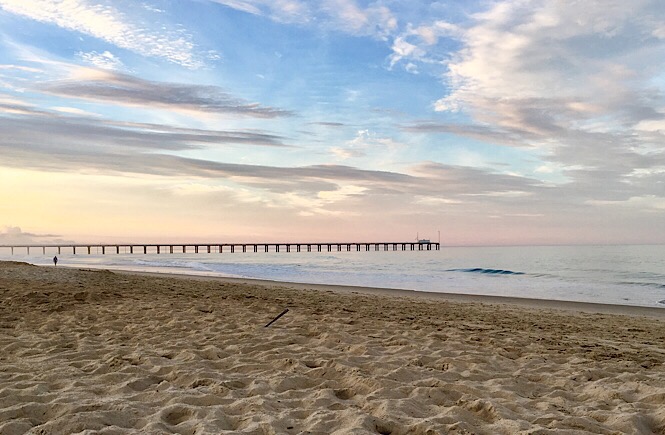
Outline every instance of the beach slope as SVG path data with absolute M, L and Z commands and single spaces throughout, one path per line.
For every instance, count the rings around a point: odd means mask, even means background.
M 432 434 L 665 433 L 665 320 L 655 317 L 557 310 L 544 303 L 542 307 L 499 303 L 493 298 L 473 302 L 364 292 L 355 290 L 253 283 L 35 266 L 0 261 L 0 434 L 130 433 L 225 434 Z M 269 327 L 264 326 L 288 307 L 289 311 Z

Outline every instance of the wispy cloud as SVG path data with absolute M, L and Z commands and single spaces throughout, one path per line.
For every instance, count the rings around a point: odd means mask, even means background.
M 416 26 L 409 24 L 404 31 L 394 38 L 391 49 L 392 53 L 389 58 L 391 67 L 393 67 L 398 63 L 403 61 L 407 70 L 413 70 L 417 68 L 416 63 L 442 64 L 449 60 L 449 56 L 447 52 L 440 52 L 435 49 L 437 45 L 442 38 L 450 39 L 460 37 L 463 33 L 462 29 L 457 25 L 440 20 L 438 20 L 430 24 L 424 24 Z
M 528 196 L 534 194 L 541 194 L 550 189 L 539 180 L 531 178 L 496 173 L 486 169 L 449 165 L 432 162 L 427 162 L 416 165 L 413 169 L 415 175 L 431 180 L 436 187 L 429 186 L 428 192 L 432 193 L 436 192 L 445 193 L 445 198 L 454 198 L 463 199 L 470 196 L 491 196 L 497 198 L 515 197 L 515 192 L 520 192 L 519 196 Z
M 0 128 L 4 133 L 0 143 L 0 156 L 5 167 L 52 172 L 69 172 L 111 174 L 148 175 L 179 179 L 185 178 L 211 181 L 216 183 L 206 190 L 197 189 L 197 194 L 215 194 L 226 182 L 257 193 L 260 198 L 286 194 L 292 203 L 298 198 L 315 201 L 319 208 L 355 197 L 398 196 L 408 203 L 415 197 L 428 199 L 444 198 L 461 202 L 474 202 L 468 195 L 484 194 L 500 202 L 511 192 L 540 193 L 543 189 L 537 180 L 497 174 L 488 171 L 430 163 L 410 168 L 409 173 L 373 170 L 341 165 L 318 165 L 283 167 L 246 164 L 237 164 L 178 156 L 173 152 L 194 149 L 198 147 L 242 143 L 258 145 L 281 145 L 280 138 L 256 132 L 230 132 L 182 129 L 146 124 L 130 124 L 75 117 L 64 117 L 56 113 L 33 112 L 28 116 L 18 115 L 0 118 Z
M 0 128 L 3 132 L 3 136 L 0 140 L 0 148 L 6 163 L 13 160 L 12 153 L 21 154 L 25 151 L 35 158 L 40 153 L 55 153 L 61 156 L 74 156 L 87 153 L 107 155 L 122 151 L 130 152 L 156 150 L 169 151 L 188 150 L 219 146 L 234 145 L 280 147 L 286 146 L 282 137 L 258 131 L 246 130 L 209 130 L 173 127 L 164 125 L 120 122 L 105 120 L 96 117 L 64 116 L 57 112 L 48 112 L 21 105 L 9 105 L 0 103 L 0 113 L 4 112 L 9 115 L 0 116 Z
M 447 133 L 459 136 L 462 136 L 497 144 L 519 147 L 532 147 L 529 143 L 524 140 L 524 132 L 521 131 L 517 132 L 513 130 L 486 124 L 470 124 L 435 121 L 420 121 L 412 124 L 400 126 L 404 131 L 414 133 L 424 133 L 428 134 L 437 133 Z
M 364 194 L 378 191 L 395 193 L 416 192 L 421 194 L 453 196 L 461 194 L 520 190 L 519 178 L 502 176 L 492 179 L 481 187 L 478 182 L 487 178 L 482 170 L 464 172 L 459 168 L 439 166 L 432 164 L 418 166 L 413 169 L 414 174 L 363 169 L 340 165 L 317 165 L 297 167 L 280 167 L 223 163 L 218 161 L 186 158 L 174 155 L 173 152 L 230 145 L 246 145 L 276 147 L 286 146 L 282 137 L 259 131 L 220 131 L 173 127 L 154 124 L 120 122 L 81 116 L 69 116 L 24 105 L 13 104 L 9 101 L 0 106 L 8 109 L 10 113 L 0 117 L 0 129 L 4 132 L 0 142 L 0 154 L 4 166 L 17 168 L 52 171 L 128 173 L 152 175 L 220 179 L 232 179 L 249 187 L 269 190 L 318 193 L 333 190 L 336 185 L 350 185 L 361 187 Z M 367 146 L 368 135 L 361 132 L 357 139 Z M 376 144 L 370 136 L 372 146 L 392 146 L 383 142 Z
M 18 65 L 11 65 L 3 64 L 5 65 L 0 65 L 0 70 L 8 70 L 12 71 L 12 70 L 25 72 L 34 73 L 38 73 L 42 72 L 40 69 L 34 68 Z
M 345 124 L 344 123 L 336 122 L 322 121 L 318 121 L 320 122 L 312 122 L 308 124 L 313 125 L 318 125 L 320 126 L 333 128 L 337 128 L 345 126 Z
M 246 1 L 240 0 L 209 0 L 212 2 L 216 3 L 244 12 L 256 15 L 262 15 L 263 8 L 267 7 L 267 2 L 256 0 L 250 0 Z
M 194 53 L 194 45 L 189 35 L 179 30 L 168 30 L 155 25 L 151 20 L 137 21 L 135 17 L 130 18 L 110 3 L 103 4 L 91 2 L 87 0 L 0 0 L 0 8 L 8 12 L 42 22 L 56 25 L 64 29 L 78 32 L 98 38 L 119 47 L 145 56 L 162 58 L 174 63 L 191 68 L 200 68 L 204 64 Z
M 77 53 L 77 56 L 87 63 L 101 69 L 114 70 L 118 70 L 122 69 L 124 65 L 121 60 L 114 55 L 108 51 L 104 51 L 103 53 L 99 53 L 95 51 L 91 52 L 81 52 Z
M 322 25 L 329 29 L 351 34 L 369 36 L 384 39 L 395 32 L 398 26 L 397 19 L 390 9 L 381 2 L 374 2 L 365 7 L 361 6 L 354 0 L 326 0 L 319 2 L 308 2 L 300 0 L 208 0 L 240 11 L 256 15 L 266 16 L 276 21 L 290 23 Z
M 369 35 L 378 37 L 385 39 L 394 32 L 397 28 L 398 23 L 396 18 L 390 9 L 379 2 L 376 2 L 364 8 L 358 5 L 355 0 L 327 0 L 322 3 L 321 10 L 326 13 L 336 29 L 357 35 Z
M 260 118 L 271 118 L 292 116 L 290 111 L 265 106 L 255 103 L 251 103 L 232 96 L 217 86 L 195 85 L 151 81 L 116 72 L 80 69 L 74 73 L 71 78 L 43 83 L 37 87 L 39 91 L 57 96 L 118 104 L 141 106 L 148 108 L 160 107 L 172 110 L 186 110 L 213 113 L 222 113 Z
M 353 139 L 346 141 L 343 146 L 335 146 L 329 150 L 336 156 L 341 159 L 365 157 L 369 154 L 381 154 L 386 156 L 403 147 L 403 145 L 394 141 L 391 137 L 380 137 L 374 132 L 367 129 L 357 131 Z

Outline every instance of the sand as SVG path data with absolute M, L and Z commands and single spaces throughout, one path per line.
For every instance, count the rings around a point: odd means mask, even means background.
M 604 313 L 601 306 L 561 304 L 566 310 L 552 309 L 559 304 L 530 302 L 529 306 L 495 298 L 434 298 L 407 292 L 367 292 L 357 289 L 160 276 L 36 266 L 6 262 L 0 264 L 0 434 L 341 434 L 622 434 L 665 434 L 665 310 L 625 310 L 629 315 Z M 267 328 L 263 326 L 288 307 L 289 312 Z

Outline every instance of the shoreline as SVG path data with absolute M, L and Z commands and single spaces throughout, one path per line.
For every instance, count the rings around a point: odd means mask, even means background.
M 284 287 L 299 290 L 313 290 L 338 292 L 343 294 L 356 293 L 384 296 L 424 299 L 465 303 L 499 304 L 534 309 L 545 309 L 586 313 L 609 314 L 657 318 L 665 320 L 665 308 L 628 305 L 608 304 L 585 302 L 486 295 L 479 295 L 459 293 L 448 293 L 378 287 L 327 284 L 305 283 L 249 278 L 239 278 L 208 275 L 164 272 L 138 271 L 124 269 L 94 268 L 71 266 L 63 266 L 74 269 L 110 270 L 114 272 L 131 275 L 166 277 L 174 277 L 186 279 L 219 281 L 220 282 L 246 284 L 264 286 L 268 288 Z
M 434 293 L 481 295 L 520 299 L 522 304 L 529 304 L 528 300 L 556 301 L 598 305 L 583 310 L 600 310 L 604 312 L 619 312 L 615 306 L 631 307 L 643 307 L 651 309 L 665 309 L 665 295 L 662 288 L 662 273 L 658 273 L 657 263 L 647 262 L 644 268 L 637 263 L 625 266 L 597 263 L 599 268 L 577 268 L 572 262 L 568 267 L 560 252 L 542 252 L 535 250 L 532 258 L 553 260 L 518 263 L 522 251 L 515 251 L 504 260 L 498 260 L 492 253 L 471 251 L 463 255 L 430 258 L 424 263 L 417 258 L 407 257 L 399 259 L 381 252 L 377 257 L 362 255 L 347 265 L 345 257 L 335 256 L 321 260 L 306 254 L 301 258 L 299 252 L 293 260 L 280 256 L 258 259 L 253 254 L 233 256 L 208 255 L 136 256 L 111 255 L 86 257 L 63 257 L 63 266 L 164 273 L 175 275 L 219 276 L 293 283 L 386 288 Z M 16 258 L 17 260 L 47 266 L 52 263 L 47 259 Z M 618 255 L 622 253 L 633 259 L 635 252 L 613 252 Z M 648 259 L 658 259 L 656 253 L 649 251 Z M 373 270 L 372 264 L 381 264 L 378 270 Z M 660 317 L 658 311 L 652 311 L 650 315 Z M 598 262 L 592 251 L 583 255 L 591 255 Z

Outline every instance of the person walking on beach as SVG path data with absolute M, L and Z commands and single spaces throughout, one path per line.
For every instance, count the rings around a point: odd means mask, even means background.
M 54 266 L 57 266 L 58 259 L 57 256 L 54 256 L 53 258 Z

